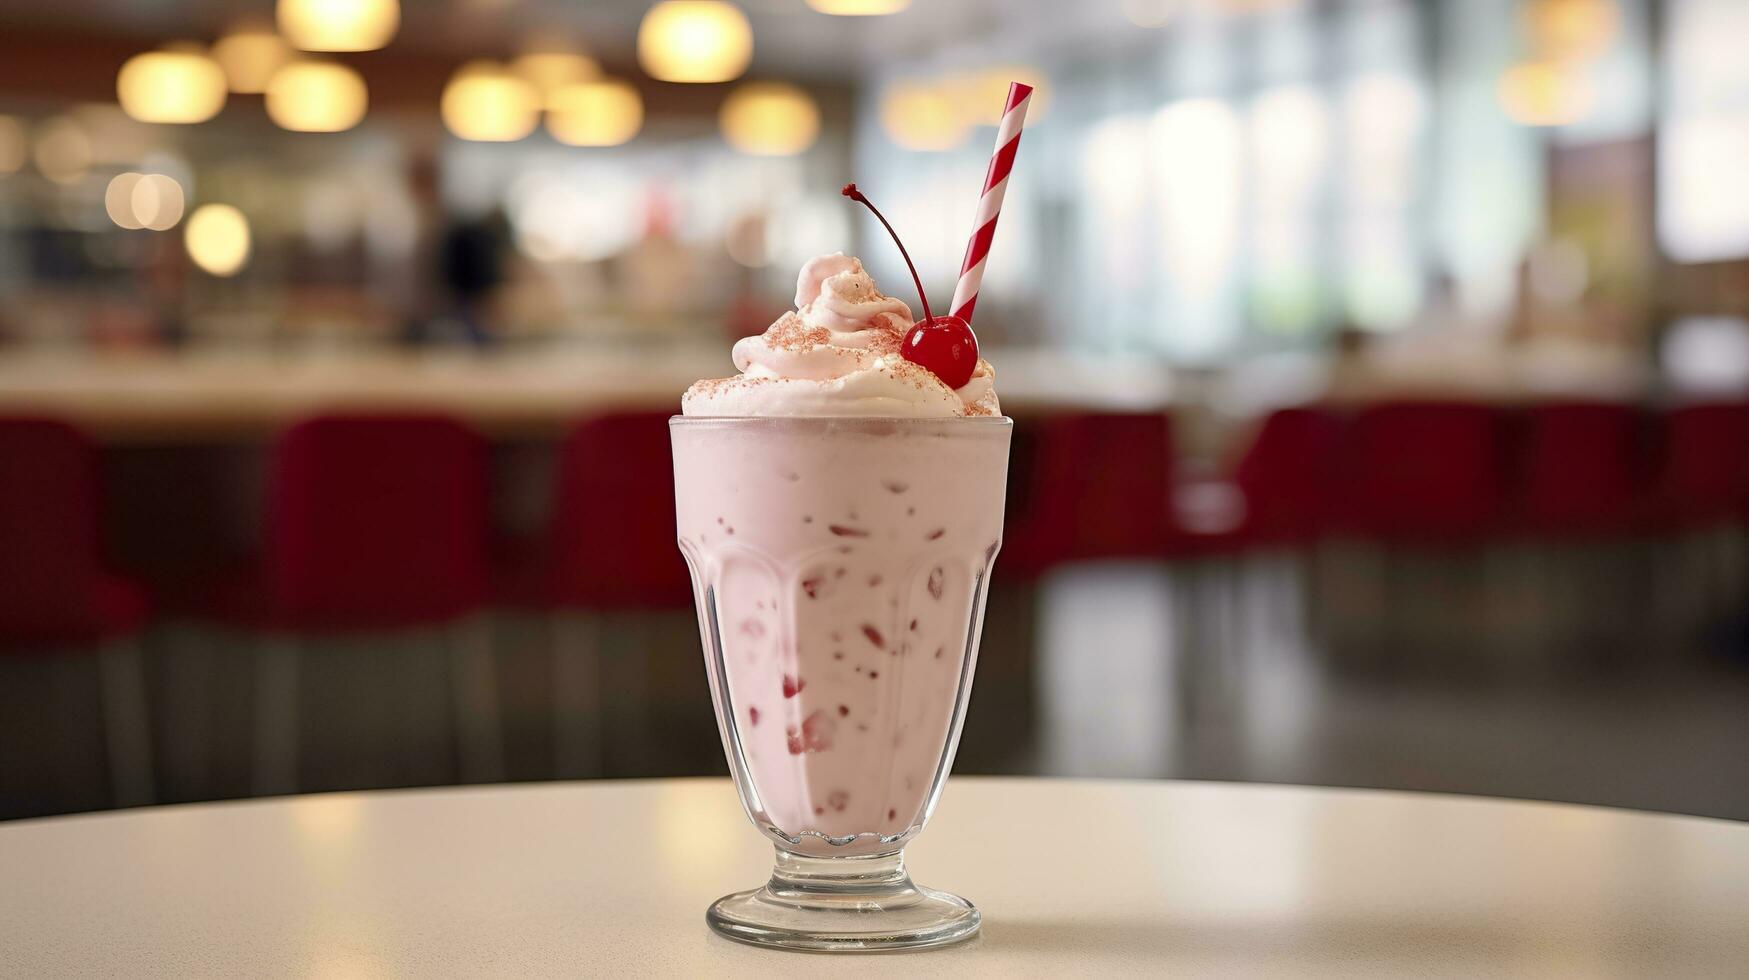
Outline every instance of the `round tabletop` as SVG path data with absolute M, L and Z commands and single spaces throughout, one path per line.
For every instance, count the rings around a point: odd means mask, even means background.
M 938 951 L 835 957 L 832 971 L 926 975 L 1058 976 L 1122 972 L 1155 975 L 1738 975 L 1749 960 L 1749 824 L 1584 807 L 1404 793 L 1202 783 L 1029 780 L 953 778 L 934 821 L 907 854 L 918 882 L 968 896 L 985 914 L 981 936 Z M 713 898 L 763 881 L 771 852 L 747 821 L 726 779 L 580 783 L 347 794 L 159 808 L 0 825 L 0 947 L 8 975 L 343 976 L 742 975 L 819 974 L 820 956 L 742 947 L 709 933 L 702 914 Z

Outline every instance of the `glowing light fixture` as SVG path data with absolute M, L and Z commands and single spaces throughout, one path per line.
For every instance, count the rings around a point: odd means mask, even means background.
M 277 19 L 280 31 L 293 46 L 302 50 L 342 52 L 375 50 L 384 46 L 393 38 L 399 26 L 400 14 L 398 0 L 278 0 Z
M 12 116 L 0 115 L 0 176 L 16 172 L 22 167 L 27 154 L 28 141 L 25 126 L 21 121 Z
M 503 142 L 519 140 L 531 133 L 538 123 L 542 100 L 534 87 L 496 62 L 482 60 L 466 63 L 454 73 L 443 91 L 440 107 L 444 124 L 455 136 L 472 141 Z
M 689 83 L 713 83 L 729 81 L 743 74 L 751 59 L 753 40 L 750 24 L 740 9 L 722 0 L 662 0 L 647 12 L 640 26 L 638 38 L 638 55 L 641 66 L 652 77 L 663 81 Z
M 880 116 L 883 129 L 894 142 L 907 149 L 923 151 L 941 151 L 957 147 L 966 137 L 966 124 L 953 99 L 939 87 L 915 83 L 893 85 L 882 99 Z
M 807 0 L 808 6 L 822 13 L 840 16 L 874 16 L 892 14 L 903 10 L 910 6 L 910 0 Z
M 566 85 L 556 91 L 551 98 L 546 123 L 547 130 L 557 141 L 574 146 L 612 146 L 628 142 L 640 130 L 644 116 L 644 107 L 638 91 L 628 82 L 616 78 Z
M 36 130 L 32 155 L 38 171 L 52 182 L 63 184 L 77 183 L 88 172 L 92 158 L 92 149 L 89 137 L 79 125 L 69 117 L 57 116 L 44 121 Z
M 601 75 L 599 64 L 588 56 L 568 51 L 528 51 L 516 58 L 511 67 L 511 72 L 534 88 L 548 107 L 553 93 L 567 85 L 597 80 Z
M 1500 105 L 1510 119 L 1522 125 L 1544 127 L 1567 125 L 1581 118 L 1591 105 L 1592 95 L 1583 77 L 1556 64 L 1536 61 L 1522 63 L 1505 70 L 1500 79 L 1497 92 Z
M 1559 60 L 1587 58 L 1601 53 L 1609 47 L 1619 30 L 1617 5 L 1611 0 L 1528 0 L 1521 9 L 1521 19 L 1524 31 L 1533 49 L 1542 57 Z
M 234 275 L 247 263 L 251 248 L 249 224 L 240 210 L 228 204 L 208 204 L 197 208 L 189 218 L 184 231 L 184 244 L 191 259 L 200 268 L 213 276 L 226 277 Z
M 258 94 L 264 92 L 272 76 L 293 57 L 292 49 L 276 32 L 264 27 L 244 27 L 232 31 L 214 44 L 211 54 L 221 67 L 233 93 Z
M 789 83 L 751 82 L 740 85 L 728 97 L 720 111 L 720 124 L 724 137 L 735 149 L 748 154 L 767 156 L 785 156 L 801 153 L 813 145 L 819 134 L 820 116 L 814 100 L 802 89 Z
M 284 129 L 301 132 L 340 132 L 356 126 L 365 115 L 368 105 L 368 90 L 362 77 L 350 68 L 336 63 L 316 60 L 299 60 L 287 65 L 274 74 L 266 89 L 265 104 L 269 117 Z
M 212 118 L 223 108 L 226 100 L 226 78 L 221 66 L 197 46 L 180 46 L 136 55 L 124 63 L 117 76 L 117 100 L 128 115 L 143 122 L 181 124 L 199 123 Z

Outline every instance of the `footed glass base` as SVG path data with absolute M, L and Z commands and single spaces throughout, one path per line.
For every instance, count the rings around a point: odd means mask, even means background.
M 954 943 L 977 934 L 981 915 L 969 902 L 956 896 L 915 886 L 904 868 L 902 852 L 870 857 L 810 858 L 779 850 L 771 880 L 762 888 L 728 895 L 711 905 L 705 918 L 712 929 L 726 938 L 750 944 L 799 950 L 861 952 L 926 948 Z

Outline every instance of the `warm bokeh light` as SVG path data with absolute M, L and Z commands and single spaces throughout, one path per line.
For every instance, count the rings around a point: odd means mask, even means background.
M 340 132 L 356 126 L 363 118 L 368 107 L 368 90 L 362 77 L 352 69 L 338 63 L 314 60 L 300 60 L 287 65 L 273 76 L 266 91 L 265 102 L 268 115 L 278 125 L 288 130 L 303 132 Z
M 104 194 L 104 206 L 109 217 L 117 226 L 127 229 L 169 230 L 182 219 L 185 202 L 184 190 L 177 181 L 164 174 L 143 174 L 129 171 L 119 174 L 110 181 Z
M 603 79 L 565 86 L 555 92 L 551 98 L 546 124 L 549 133 L 560 142 L 575 146 L 612 146 L 627 142 L 637 134 L 642 125 L 644 114 L 642 99 L 635 87 L 621 79 Z
M 229 204 L 208 204 L 197 208 L 189 218 L 184 231 L 185 246 L 192 261 L 205 272 L 215 276 L 226 277 L 234 275 L 241 270 L 249 258 L 251 246 L 249 224 L 242 212 Z
M 910 0 L 807 0 L 808 6 L 819 12 L 839 16 L 875 16 L 891 14 L 904 10 L 910 6 Z
M 230 32 L 215 43 L 211 55 L 223 69 L 231 92 L 245 94 L 264 93 L 272 76 L 292 58 L 292 49 L 276 32 L 264 27 L 243 27 Z
M 1508 118 L 1522 125 L 1544 127 L 1566 125 L 1582 117 L 1591 105 L 1591 93 L 1584 77 L 1559 65 L 1546 62 L 1527 62 L 1511 67 L 1503 73 L 1498 86 L 1498 100 Z
M 92 149 L 89 137 L 81 127 L 69 117 L 57 116 L 46 120 L 38 126 L 34 135 L 33 160 L 39 172 L 51 181 L 62 184 L 76 183 L 86 175 L 92 162 Z
M 528 51 L 515 59 L 511 66 L 511 71 L 534 88 L 540 94 L 544 105 L 550 106 L 552 95 L 563 86 L 591 81 L 600 77 L 600 66 L 594 59 L 578 53 L 565 51 Z
M 721 0 L 665 0 L 650 8 L 642 21 L 638 36 L 638 55 L 641 66 L 652 77 L 663 81 L 691 83 L 714 83 L 732 80 L 744 73 L 751 59 L 753 40 L 750 24 L 740 9 Z
M 944 88 L 953 96 L 958 112 L 969 125 L 995 126 L 1000 124 L 1011 83 L 1020 82 L 1034 86 L 1026 121 L 1030 125 L 1040 121 L 1048 107 L 1049 89 L 1047 76 L 1039 69 L 1027 65 L 1008 64 L 995 66 L 955 76 L 944 83 Z
M 179 183 L 166 174 L 143 174 L 132 186 L 129 200 L 131 216 L 138 225 L 150 230 L 161 231 L 173 228 L 182 218 L 185 205 L 185 195 Z
M 126 61 L 117 75 L 117 98 L 122 107 L 133 119 L 154 123 L 189 124 L 202 122 L 212 118 L 225 106 L 227 87 L 226 76 L 219 64 L 197 48 L 180 47 L 174 50 L 162 50 L 142 53 Z
M 104 201 L 106 212 L 114 224 L 125 229 L 138 229 L 143 227 L 140 221 L 135 217 L 132 202 L 132 193 L 143 175 L 135 172 L 123 172 L 112 179 L 106 188 Z
M 803 89 L 786 83 L 750 82 L 737 87 L 724 102 L 719 115 L 722 133 L 731 146 L 744 153 L 765 156 L 785 156 L 801 153 L 813 145 L 820 133 L 820 113 L 814 101 Z
M 1527 0 L 1520 10 L 1524 31 L 1533 51 L 1543 58 L 1561 60 L 1594 56 L 1608 48 L 1619 30 L 1618 13 L 1613 0 Z
M 0 175 L 8 175 L 16 172 L 22 167 L 27 154 L 28 141 L 26 128 L 22 121 L 12 116 L 0 115 Z
M 277 18 L 280 31 L 294 47 L 308 51 L 346 52 L 375 50 L 383 47 L 393 38 L 399 26 L 400 14 L 397 0 L 278 0 Z
M 966 124 L 952 97 L 940 87 L 918 83 L 903 83 L 889 88 L 882 100 L 880 114 L 883 129 L 894 142 L 907 149 L 923 151 L 938 151 L 951 149 L 961 144 L 966 136 Z
M 446 126 L 455 136 L 472 141 L 501 142 L 520 140 L 532 132 L 538 123 L 542 100 L 534 87 L 498 63 L 484 60 L 466 63 L 454 73 L 442 92 L 441 113 Z

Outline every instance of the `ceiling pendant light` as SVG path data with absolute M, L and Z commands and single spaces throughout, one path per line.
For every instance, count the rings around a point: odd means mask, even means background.
M 750 25 L 742 11 L 732 4 L 718 0 L 664 0 L 652 7 L 643 18 L 638 35 L 638 55 L 641 66 L 652 77 L 663 81 L 687 83 L 717 83 L 733 80 L 745 72 L 751 58 L 753 39 Z

